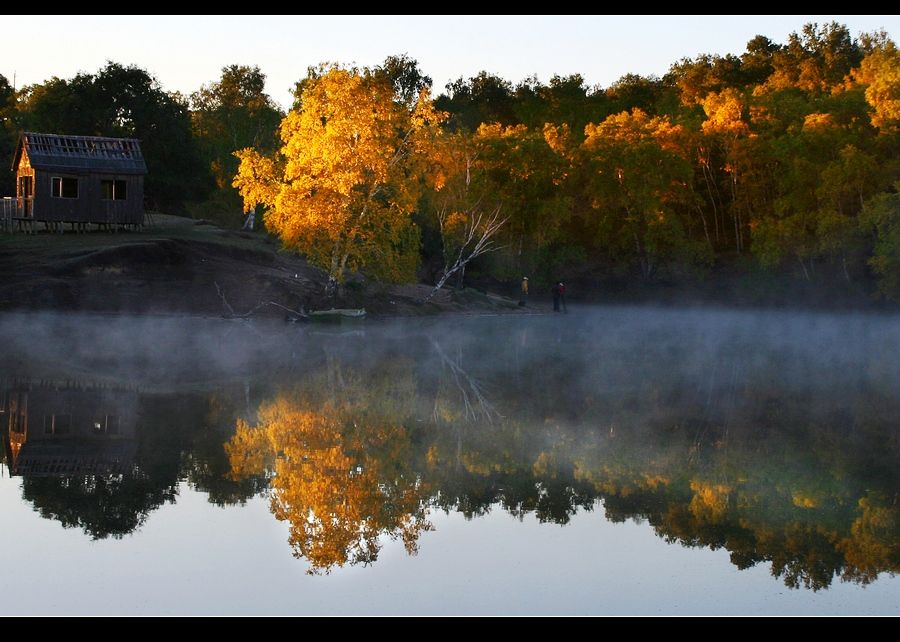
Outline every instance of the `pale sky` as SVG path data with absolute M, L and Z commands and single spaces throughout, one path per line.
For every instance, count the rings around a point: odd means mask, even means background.
M 703 53 L 741 55 L 750 39 L 759 34 L 781 44 L 808 22 L 825 23 L 833 21 L 846 25 L 854 35 L 883 28 L 896 40 L 900 39 L 900 16 L 794 15 L 790 16 L 451 16 L 1 16 L 0 73 L 19 88 L 55 77 L 70 78 L 80 71 L 95 73 L 109 60 L 126 65 L 135 64 L 157 77 L 165 90 L 188 94 L 220 78 L 222 67 L 233 64 L 256 65 L 267 75 L 267 92 L 284 107 L 290 107 L 292 85 L 306 75 L 307 68 L 325 61 L 374 67 L 392 54 L 406 54 L 418 61 L 421 69 L 434 79 L 434 94 L 440 93 L 448 82 L 461 76 L 468 79 L 484 69 L 515 84 L 535 74 L 545 84 L 554 75 L 582 74 L 587 84 L 607 87 L 626 73 L 663 76 L 675 61 Z

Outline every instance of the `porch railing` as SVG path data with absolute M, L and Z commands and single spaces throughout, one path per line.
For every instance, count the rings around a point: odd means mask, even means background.
M 14 223 L 29 221 L 33 219 L 33 198 L 17 197 L 3 197 L 0 201 L 0 230 L 7 232 L 12 232 Z

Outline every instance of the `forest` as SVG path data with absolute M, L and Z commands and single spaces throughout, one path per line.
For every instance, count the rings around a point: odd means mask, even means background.
M 808 23 L 781 45 L 759 34 L 739 54 L 711 54 L 677 60 L 663 77 L 628 74 L 608 87 L 588 86 L 579 74 L 513 82 L 485 71 L 432 92 L 432 79 L 406 54 L 391 56 L 374 69 L 328 64 L 312 67 L 296 82 L 292 109 L 286 114 L 265 92 L 265 75 L 258 67 L 233 65 L 189 96 L 166 92 L 149 70 L 110 62 L 99 71 L 15 89 L 0 75 L 0 156 L 9 159 L 0 183 L 0 196 L 14 196 L 14 174 L 9 170 L 20 131 L 140 138 L 148 167 L 144 193 L 155 210 L 213 221 L 228 228 L 264 230 L 329 273 L 329 290 L 335 293 L 351 271 L 381 282 L 461 283 L 472 276 L 510 284 L 528 275 L 535 287 L 547 287 L 556 279 L 647 284 L 704 280 L 721 269 L 775 271 L 806 282 L 824 279 L 884 300 L 900 300 L 900 51 L 885 31 L 852 35 L 844 25 Z

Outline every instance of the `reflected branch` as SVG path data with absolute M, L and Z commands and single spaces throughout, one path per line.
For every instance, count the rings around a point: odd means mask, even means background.
M 492 425 L 495 418 L 499 420 L 502 416 L 486 397 L 482 391 L 482 384 L 468 373 L 461 365 L 462 357 L 461 351 L 457 351 L 455 358 L 450 358 L 439 343 L 432 337 L 430 341 L 440 357 L 442 365 L 450 370 L 457 388 L 460 392 L 465 410 L 464 416 L 466 420 L 477 421 L 479 417 L 479 411 L 482 418 Z M 435 410 L 435 419 L 437 415 L 437 404 Z

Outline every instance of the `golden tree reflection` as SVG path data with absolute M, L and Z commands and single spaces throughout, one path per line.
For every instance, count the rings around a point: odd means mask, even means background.
M 883 572 L 889 572 L 892 576 L 900 571 L 900 512 L 896 501 L 876 492 L 870 496 L 859 500 L 860 515 L 851 528 L 851 535 L 840 543 L 840 547 L 846 556 L 847 564 L 842 579 L 865 585 L 872 583 Z
M 381 535 L 402 540 L 409 555 L 416 554 L 419 534 L 433 528 L 427 520 L 428 491 L 420 479 L 409 467 L 410 441 L 404 422 L 409 416 L 415 399 L 415 383 L 409 366 L 401 361 L 382 367 L 364 379 L 332 362 L 324 374 L 309 379 L 306 384 L 261 405 L 259 425 L 254 427 L 239 421 L 236 435 L 227 446 L 234 477 L 265 473 L 271 475 L 271 509 L 276 518 L 290 522 L 290 541 L 295 557 L 304 557 L 310 564 L 309 573 L 326 573 L 345 564 L 372 563 L 378 556 Z

